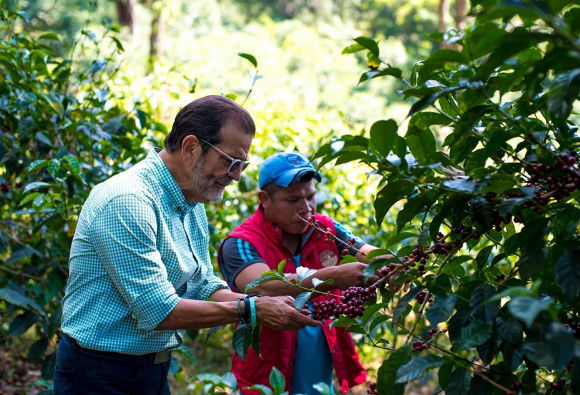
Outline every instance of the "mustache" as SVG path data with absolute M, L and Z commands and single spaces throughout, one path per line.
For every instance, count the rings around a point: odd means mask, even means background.
M 216 180 L 219 183 L 226 186 L 231 184 L 234 180 L 232 178 L 228 177 L 224 177 Z

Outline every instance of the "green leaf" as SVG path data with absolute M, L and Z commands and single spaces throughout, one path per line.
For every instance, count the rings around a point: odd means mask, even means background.
M 256 68 L 258 67 L 258 63 L 255 57 L 252 55 L 248 53 L 242 52 L 238 52 L 237 55 L 247 60 Z
M 8 331 L 8 336 L 19 336 L 23 334 L 33 325 L 38 321 L 38 315 L 31 311 L 27 311 L 26 313 L 19 315 L 10 323 Z
M 312 292 L 304 292 L 300 294 L 295 298 L 294 304 L 297 310 L 302 310 L 302 309 L 312 295 Z
M 23 190 L 23 193 L 26 193 L 32 190 L 45 187 L 50 187 L 54 186 L 54 184 L 43 182 L 33 182 L 26 185 Z
M 435 326 L 440 323 L 446 321 L 451 315 L 454 309 L 455 304 L 457 300 L 457 295 L 448 293 L 449 294 L 438 295 L 435 297 L 435 301 L 431 305 L 427 311 L 426 316 L 432 326 Z
M 195 356 L 189 347 L 182 343 L 176 349 L 172 350 L 175 351 L 182 355 L 191 361 L 195 361 L 196 360 Z
M 569 298 L 575 298 L 580 292 L 580 246 L 566 250 L 556 261 L 556 278 L 562 289 Z
M 376 57 L 378 58 L 379 56 L 379 49 L 378 45 L 376 41 L 370 38 L 361 36 L 354 39 L 358 44 L 367 49 Z
M 514 318 L 508 317 L 498 316 L 496 319 L 496 325 L 497 331 L 501 338 L 509 342 L 514 344 L 518 344 L 522 342 L 523 336 L 523 328 L 520 322 Z
M 551 298 L 547 297 L 539 299 L 527 296 L 518 296 L 513 298 L 508 305 L 508 309 L 513 316 L 525 322 L 528 327 L 530 327 L 539 313 L 548 309 L 553 304 L 553 300 Z
M 424 97 L 413 104 L 407 116 L 408 117 L 420 111 L 433 103 L 441 97 L 447 94 L 460 90 L 468 88 L 479 88 L 483 86 L 483 84 L 478 82 L 476 83 L 472 83 L 462 82 L 456 86 L 443 89 L 440 91 L 429 95 Z
M 312 387 L 317 391 L 318 391 L 319 395 L 333 395 L 334 393 L 333 389 L 327 384 L 323 382 L 319 382 L 321 383 L 314 384 Z
M 425 370 L 435 367 L 441 366 L 443 364 L 444 360 L 440 357 L 433 355 L 430 355 L 422 357 L 415 357 L 409 362 L 402 366 L 397 370 L 395 383 L 405 383 L 416 379 L 422 376 Z
M 59 41 L 60 39 L 57 33 L 53 32 L 48 32 L 50 33 L 45 33 L 40 35 L 38 38 L 40 40 L 46 40 Z
M 52 353 L 45 357 L 44 361 L 41 367 L 41 377 L 46 380 L 51 380 L 53 379 L 54 371 L 56 363 L 56 353 Z
M 275 367 L 273 367 L 271 372 L 270 375 L 269 380 L 270 384 L 274 391 L 274 394 L 276 395 L 280 394 L 284 391 L 285 383 L 284 375 Z
M 399 79 L 403 76 L 400 69 L 391 67 L 387 67 L 380 70 L 372 70 L 362 73 L 357 84 L 358 85 L 371 79 L 386 76 L 392 76 Z
M 467 193 L 474 193 L 477 189 L 478 186 L 476 181 L 468 177 L 460 177 L 450 180 L 446 180 L 442 182 L 443 186 L 451 190 Z
M 466 64 L 467 60 L 463 54 L 454 50 L 448 49 L 442 49 L 435 52 L 428 57 L 424 62 L 450 62 Z
M 504 363 L 509 370 L 509 371 L 513 371 L 517 369 L 522 363 L 524 356 L 523 346 L 518 344 L 518 345 L 511 344 L 509 343 L 505 343 L 502 349 L 502 354 L 504 359 Z
M 544 267 L 546 261 L 543 249 L 542 248 L 544 242 L 542 238 L 537 238 L 537 244 L 533 244 L 529 245 L 524 244 L 522 247 L 522 251 L 520 259 L 518 263 L 520 273 L 523 279 L 530 279 Z
M 301 283 L 307 278 L 315 274 L 316 274 L 317 271 L 313 269 L 306 268 L 306 267 L 301 266 L 296 269 L 296 271 L 297 277 L 299 282 Z
M 387 156 L 394 145 L 397 135 L 397 131 L 398 127 L 395 121 L 391 119 L 386 121 L 384 120 L 377 121 L 371 126 L 370 133 L 370 146 L 383 157 Z
M 470 386 L 471 380 L 471 374 L 469 370 L 459 367 L 452 371 L 449 377 L 449 383 L 445 390 L 445 395 L 465 395 L 469 393 Z
M 467 350 L 473 348 L 482 344 L 489 339 L 492 333 L 492 326 L 482 322 L 476 321 L 472 321 L 466 326 L 461 329 L 461 333 L 460 337 L 455 345 L 459 350 Z
M 408 343 L 392 353 L 382 364 L 378 371 L 377 378 L 377 389 L 379 394 L 392 395 L 404 395 L 405 384 L 396 384 L 395 381 L 397 377 L 397 370 L 410 361 L 412 352 L 410 343 Z
M 344 48 L 341 54 L 350 54 L 358 52 L 365 49 L 366 48 L 357 43 L 348 46 Z
M 353 325 L 357 323 L 355 319 L 344 316 L 343 315 L 329 325 L 332 327 L 348 327 Z
M 48 171 L 48 172 L 52 178 L 56 179 L 58 177 L 58 173 L 60 169 L 61 165 L 61 164 L 60 160 L 55 158 L 56 159 L 51 159 L 47 167 Z
M 550 92 L 550 97 L 548 101 L 548 108 L 554 119 L 561 121 L 565 121 L 569 116 L 573 108 L 573 103 L 577 100 L 580 93 L 580 68 L 557 75 L 552 89 Z
M 493 245 L 489 245 L 491 246 L 487 246 L 480 250 L 476 258 L 476 262 L 478 267 L 478 270 L 482 270 L 482 269 L 486 264 L 488 262 L 489 256 L 494 247 Z
M 414 125 L 422 129 L 427 128 L 433 125 L 449 125 L 452 120 L 451 118 L 442 114 L 434 112 L 420 112 L 413 115 L 409 123 Z
M 552 321 L 544 342 L 535 342 L 531 341 L 527 342 L 523 345 L 523 350 L 528 358 L 540 366 L 559 371 L 566 367 L 573 358 L 576 342 L 575 338 L 570 334 L 568 329 L 561 324 Z
M 267 271 L 269 272 L 262 273 L 261 277 L 260 277 L 253 281 L 248 284 L 245 288 L 244 292 L 248 293 L 249 292 L 255 287 L 265 282 L 269 281 L 278 280 L 282 281 L 284 280 L 284 276 L 279 273 L 275 271 Z
M 256 384 L 249 387 L 252 389 L 259 391 L 260 394 L 263 395 L 273 395 L 273 394 L 272 390 L 268 387 L 264 385 L 260 384 Z
M 393 324 L 395 324 L 401 319 L 403 314 L 406 311 L 411 299 L 412 301 L 421 290 L 421 287 L 415 287 L 410 290 L 407 294 L 400 298 L 393 312 Z
M 430 129 L 428 128 L 421 129 L 411 124 L 410 125 L 406 135 L 405 140 L 411 152 L 420 164 L 427 165 L 437 162 L 436 149 L 436 144 L 434 136 Z
M 44 355 L 48 347 L 48 337 L 43 336 L 32 344 L 29 349 L 27 355 L 28 361 L 32 363 L 36 363 L 40 361 Z
M 492 53 L 487 59 L 479 68 L 477 72 L 477 78 L 485 79 L 492 71 L 506 60 L 516 55 L 526 49 L 539 43 L 550 39 L 550 34 L 531 32 L 525 28 L 520 27 L 504 35 L 502 39 Z
M 388 184 L 378 193 L 374 203 L 376 220 L 379 227 L 385 216 L 393 204 L 406 197 L 414 190 L 414 184 L 409 181 L 401 179 L 386 183 Z
M 247 351 L 250 346 L 252 342 L 252 329 L 250 325 L 246 324 L 239 324 L 234 333 L 232 343 L 234 352 L 244 361 L 247 354 Z
M 84 176 L 82 175 L 80 165 L 78 161 L 73 155 L 69 154 L 67 154 L 62 158 L 68 166 L 73 176 L 86 185 L 86 182 Z
M 0 298 L 10 303 L 24 308 L 31 307 L 43 315 L 45 315 L 43 311 L 36 303 L 33 299 L 28 297 L 21 291 L 7 286 L 0 289 Z
M 44 168 L 44 167 L 48 166 L 49 161 L 47 160 L 34 160 L 28 167 L 27 172 L 30 173 L 31 173 L 40 168 Z

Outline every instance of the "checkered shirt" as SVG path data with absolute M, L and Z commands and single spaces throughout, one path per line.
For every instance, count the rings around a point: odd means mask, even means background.
M 71 248 L 69 263 L 69 277 L 63 302 L 62 330 L 85 348 L 138 355 L 172 349 L 182 342 L 182 331 L 168 330 L 159 331 L 154 329 L 174 308 L 181 298 L 204 300 L 216 291 L 228 286 L 215 275 L 209 257 L 209 231 L 204 205 L 187 201 L 159 155 L 152 149 L 147 158 L 128 170 L 96 186 L 91 192 L 81 211 Z

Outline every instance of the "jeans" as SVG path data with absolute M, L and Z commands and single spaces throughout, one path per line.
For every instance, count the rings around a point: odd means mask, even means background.
M 162 363 L 154 364 L 155 354 L 139 355 L 120 354 L 116 353 L 91 350 L 82 347 L 67 335 L 63 335 L 58 347 L 54 379 L 54 394 L 101 394 L 170 395 L 167 376 L 171 359 Z

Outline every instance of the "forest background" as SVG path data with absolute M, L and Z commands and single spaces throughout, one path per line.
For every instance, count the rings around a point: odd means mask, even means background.
M 275 152 L 294 149 L 313 159 L 317 151 L 324 180 L 318 187 L 318 210 L 344 224 L 371 244 L 390 248 L 404 256 L 418 237 L 417 226 L 402 230 L 400 204 L 379 214 L 374 197 L 384 184 L 383 175 L 354 160 L 365 157 L 354 151 L 338 160 L 341 166 L 327 164 L 332 155 L 327 142 L 343 138 L 342 146 L 358 140 L 343 136 L 372 134 L 377 121 L 389 119 L 406 129 L 416 98 L 435 87 L 426 82 L 424 90 L 403 96 L 404 81 L 399 78 L 379 78 L 365 73 L 388 64 L 388 69 L 414 70 L 416 62 L 441 49 L 459 49 L 460 29 L 473 22 L 464 1 L 432 0 L 396 1 L 392 0 L 350 1 L 314 0 L 264 1 L 236 0 L 186 2 L 181 0 L 55 1 L 2 1 L 2 55 L 0 61 L 9 78 L 2 76 L 2 144 L 0 148 L 0 258 L 0 316 L 1 391 L 10 392 L 50 391 L 55 347 L 58 336 L 59 305 L 66 280 L 68 250 L 79 210 L 92 185 L 138 162 L 152 147 L 160 145 L 178 109 L 193 99 L 208 94 L 224 94 L 243 104 L 256 119 L 258 131 L 250 152 L 252 164 L 239 183 L 229 188 L 222 202 L 207 206 L 212 231 L 211 254 L 214 258 L 220 241 L 256 208 L 257 172 L 262 159 Z M 189 331 L 185 346 L 177 351 L 171 377 L 174 393 L 206 393 L 224 378 L 232 348 L 232 328 L 226 327 L 214 333 Z M 374 380 L 389 352 L 355 333 L 363 363 Z M 429 368 L 441 366 L 437 363 L 421 368 L 421 379 L 408 386 L 408 391 L 433 391 L 440 380 Z M 439 149 L 451 130 L 438 120 L 432 149 Z M 496 265 L 490 248 L 482 259 L 477 248 L 469 254 Z M 378 41 L 376 48 L 367 40 L 352 41 L 364 35 Z M 564 116 L 577 121 L 577 112 L 568 109 Z M 421 164 L 430 164 L 426 147 Z M 465 193 L 466 186 L 459 180 L 460 186 L 451 188 Z M 467 252 L 457 265 L 467 265 Z M 412 148 L 416 157 L 419 150 L 416 144 Z M 568 2 L 558 2 L 560 11 Z M 207 372 L 218 376 L 196 376 Z

